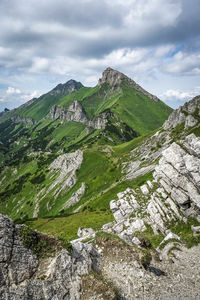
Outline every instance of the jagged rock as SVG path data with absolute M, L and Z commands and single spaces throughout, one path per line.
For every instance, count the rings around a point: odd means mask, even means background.
M 154 177 L 158 180 L 163 187 L 175 202 L 181 207 L 184 214 L 187 214 L 187 210 L 192 206 L 194 208 L 191 213 L 195 215 L 200 208 L 200 196 L 199 192 L 200 186 L 200 159 L 196 156 L 192 155 L 187 152 L 177 144 L 173 143 L 170 147 L 163 151 L 159 164 L 155 169 Z M 192 146 L 191 149 L 197 154 L 193 149 L 198 149 L 199 145 L 200 139 L 194 136 L 195 135 L 191 135 L 185 138 L 186 142 L 183 142 L 183 145 L 187 145 L 189 140 Z
M 192 155 L 199 157 L 200 155 L 200 142 L 199 138 L 194 135 L 195 134 L 191 134 L 187 136 L 186 137 L 184 141 L 182 141 L 184 149 Z
M 169 258 L 169 256 L 168 255 L 170 250 L 173 249 L 175 244 L 173 243 L 175 242 L 171 242 L 167 244 L 162 250 L 159 256 L 161 260 L 168 260 Z
M 81 226 L 78 230 L 78 231 L 77 235 L 82 238 L 82 237 L 85 238 L 94 237 L 95 233 L 95 231 L 91 228 L 81 228 Z
M 155 169 L 153 182 L 149 181 L 139 189 L 135 191 L 128 189 L 125 191 L 117 194 L 119 201 L 112 200 L 110 203 L 111 210 L 115 219 L 115 223 L 110 230 L 130 244 L 132 243 L 130 236 L 136 231 L 142 231 L 146 229 L 145 224 L 151 225 L 154 233 L 160 232 L 168 238 L 168 224 L 178 219 L 186 222 L 188 216 L 196 217 L 199 221 L 200 201 L 200 161 L 199 157 L 200 149 L 200 139 L 193 134 L 191 134 L 181 141 L 180 146 L 175 142 L 162 151 L 162 155 Z M 133 222 L 134 217 L 140 220 L 144 223 L 139 226 Z M 140 166 L 137 162 L 137 167 Z
M 177 125 L 182 123 L 185 122 L 185 128 L 188 128 L 189 126 L 193 126 L 197 124 L 198 123 L 198 119 L 191 115 L 194 114 L 196 112 L 199 118 L 200 116 L 200 96 L 197 96 L 190 101 L 186 103 L 182 106 L 178 108 L 178 109 L 171 113 L 167 121 L 166 120 L 163 126 L 163 128 L 166 130 L 170 128 L 175 128 Z
M 133 237 L 132 242 L 134 245 L 140 246 L 141 244 L 141 240 L 140 242 L 139 238 L 135 237 Z
M 31 278 L 36 270 L 38 265 L 38 261 L 35 255 L 33 255 L 31 251 L 25 248 L 17 233 L 18 231 L 17 227 L 15 227 L 12 221 L 7 217 L 0 214 L 0 274 L 2 274 L 2 280 L 0 285 L 4 286 L 12 284 L 18 284 L 22 282 L 27 279 Z
M 142 185 L 140 188 L 142 193 L 145 195 L 149 194 L 149 191 L 147 185 L 145 184 L 146 185 Z
M 37 194 L 34 202 L 35 204 L 35 208 L 33 213 L 33 217 L 37 217 L 40 207 L 39 208 L 39 203 L 46 195 L 52 191 L 53 191 L 53 195 L 56 199 L 62 191 L 71 188 L 75 185 L 77 179 L 76 176 L 76 172 L 80 167 L 82 163 L 83 157 L 83 153 L 81 150 L 77 150 L 77 151 L 70 153 L 60 155 L 51 163 L 49 167 L 50 171 L 49 173 L 49 177 L 55 174 L 55 171 L 57 171 L 57 177 L 49 187 L 41 189 L 38 194 Z M 82 185 L 82 187 L 77 194 L 73 195 L 73 199 L 72 197 L 71 202 L 78 200 L 79 197 L 81 197 L 81 194 L 84 190 L 84 185 Z M 47 204 L 47 209 L 48 207 L 48 202 Z
M 80 201 L 82 195 L 84 194 L 85 190 L 85 183 L 82 183 L 81 187 L 74 193 L 72 195 L 70 199 L 68 200 L 67 201 L 63 206 L 62 209 L 65 209 L 70 207 L 71 206 L 72 206 Z
M 164 238 L 160 244 L 161 245 L 168 240 L 173 239 L 179 240 L 180 242 L 180 237 L 172 232 L 170 230 L 169 233 L 168 232 L 165 238 Z
M 110 113 L 108 112 L 99 114 L 91 120 L 88 120 L 88 119 L 84 110 L 80 102 L 76 100 L 67 108 L 66 108 L 62 106 L 56 106 L 56 105 L 52 107 L 49 114 L 49 118 L 55 120 L 57 119 L 62 120 L 79 122 L 85 124 L 87 127 L 97 129 L 105 129 L 105 127 L 107 123 L 107 119 L 110 115 Z
M 26 124 L 33 125 L 35 124 L 35 121 L 31 118 L 27 118 L 16 115 L 15 115 L 11 117 L 11 119 L 14 123 L 18 123 L 22 122 Z
M 0 280 L 0 299 L 27 300 L 31 299 L 38 300 L 64 300 L 79 300 L 81 297 L 80 288 L 81 290 L 81 276 L 89 273 L 92 269 L 96 271 L 99 270 L 100 263 L 98 254 L 92 246 L 80 242 L 73 244 L 73 252 L 72 257 L 65 248 L 59 252 L 52 258 L 46 258 L 39 260 L 29 249 L 25 248 L 18 234 L 19 227 L 15 226 L 11 219 L 0 214 Z
M 130 236 L 137 231 L 138 231 L 142 232 L 146 230 L 146 227 L 143 220 L 139 218 L 135 217 L 136 218 L 131 218 L 125 221 L 124 224 L 126 228 L 127 226 L 127 229 L 122 232 Z
M 66 189 L 64 188 L 69 187 L 71 188 L 76 182 L 76 176 L 75 172 L 80 168 L 83 158 L 83 153 L 81 150 L 77 150 L 76 152 L 65 154 L 59 156 L 51 163 L 50 168 L 50 169 L 54 170 L 58 170 L 60 171 L 60 175 L 59 176 L 48 189 L 48 192 L 52 190 L 56 185 L 62 182 L 62 185 L 61 190 Z

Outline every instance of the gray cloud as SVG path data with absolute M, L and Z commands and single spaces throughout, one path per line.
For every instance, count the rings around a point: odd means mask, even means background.
M 0 5 L 0 68 L 1 82 L 5 82 L 12 87 L 10 80 L 14 79 L 15 88 L 21 88 L 22 82 L 19 78 L 30 77 L 35 81 L 36 76 L 46 76 L 47 85 L 63 78 L 74 77 L 88 84 L 94 84 L 102 70 L 109 65 L 134 76 L 134 79 L 146 78 L 145 80 L 166 74 L 173 76 L 177 75 L 182 76 L 199 76 L 200 64 L 200 4 L 199 0 L 117 0 L 113 1 L 109 0 L 79 0 L 75 1 L 69 0 L 65 1 L 61 0 L 28 0 L 1 0 Z M 38 80 L 39 90 L 41 90 L 41 84 Z M 30 84 L 26 78 L 24 84 Z

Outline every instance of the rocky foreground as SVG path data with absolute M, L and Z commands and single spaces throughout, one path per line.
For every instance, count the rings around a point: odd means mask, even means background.
M 200 198 L 199 194 L 200 172 L 200 140 L 193 133 L 179 143 L 173 143 L 163 151 L 159 163 L 155 169 L 153 181 L 149 181 L 138 190 L 129 189 L 118 194 L 119 201 L 111 200 L 110 207 L 116 221 L 105 225 L 101 228 L 109 236 L 99 235 L 91 229 L 80 229 L 78 233 L 80 238 L 72 242 L 72 253 L 59 244 L 50 255 L 42 256 L 36 251 L 38 246 L 33 244 L 34 238 L 29 240 L 31 232 L 25 236 L 21 234 L 25 225 L 15 225 L 11 219 L 4 215 L 0 215 L 0 299 L 5 300 L 32 299 L 59 300 L 64 299 L 79 300 L 126 299 L 160 299 L 165 300 L 186 299 L 195 300 L 200 297 L 200 262 L 199 258 L 200 246 L 196 246 L 190 249 L 186 248 L 181 236 L 174 233 L 172 223 L 182 222 L 183 229 L 189 219 L 199 221 Z M 163 238 L 156 250 L 141 234 L 150 229 L 155 236 L 160 234 Z M 190 230 L 195 234 L 200 228 L 192 225 Z M 112 237 L 111 233 L 120 238 Z
M 166 260 L 160 261 L 158 254 L 155 252 L 151 262 L 147 267 L 142 259 L 143 255 L 140 249 L 125 246 L 120 240 L 100 239 L 93 245 L 76 241 L 73 244 L 73 253 L 71 254 L 65 249 L 58 250 L 53 257 L 39 258 L 33 254 L 31 250 L 25 247 L 19 235 L 20 225 L 15 226 L 11 219 L 0 214 L 0 299 L 18 300 L 19 299 L 42 299 L 55 299 L 59 300 L 64 299 L 76 300 L 79 299 L 97 300 L 104 299 L 116 299 L 116 289 L 117 287 L 118 299 L 159 299 L 167 300 L 172 299 L 198 299 L 200 295 L 200 273 L 199 275 L 200 263 L 199 257 L 200 245 L 190 249 L 182 248 L 182 251 L 176 251 L 176 255 L 173 261 Z

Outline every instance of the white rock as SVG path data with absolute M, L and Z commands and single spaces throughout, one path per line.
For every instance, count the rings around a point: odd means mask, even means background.
M 146 195 L 150 192 L 149 191 L 146 184 L 145 184 L 140 187 L 140 188 L 143 194 Z
M 110 203 L 110 209 L 112 212 L 113 214 L 117 209 L 118 211 L 118 204 L 115 200 L 111 200 Z

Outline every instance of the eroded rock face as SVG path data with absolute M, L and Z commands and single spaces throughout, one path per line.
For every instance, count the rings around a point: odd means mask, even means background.
M 163 126 L 163 128 L 166 130 L 170 128 L 175 128 L 177 125 L 182 123 L 185 122 L 185 129 L 191 126 L 193 126 L 197 124 L 200 117 L 200 96 L 198 96 L 186 103 L 182 106 L 178 108 L 178 109 L 171 113 L 167 121 L 166 120 Z
M 0 299 L 27 300 L 33 299 L 36 300 L 53 300 L 51 299 L 60 300 L 77 300 L 81 298 L 81 276 L 88 274 L 97 263 L 98 258 L 97 254 L 91 245 L 86 245 L 79 242 L 74 245 L 74 251 L 72 256 L 64 249 L 57 253 L 55 257 L 38 260 L 36 256 L 32 254 L 31 250 L 25 248 L 18 234 L 18 227 L 15 226 L 11 219 L 0 214 Z
M 96 129 L 105 129 L 107 122 L 108 113 L 104 113 L 100 114 L 91 120 L 88 120 L 88 119 L 82 106 L 79 101 L 75 100 L 68 108 L 66 108 L 62 106 L 53 106 L 50 111 L 49 116 L 49 118 L 55 120 L 57 119 L 62 120 L 79 122 L 84 124 L 90 128 L 90 127 Z
M 188 136 L 183 143 L 184 148 L 184 144 L 188 146 L 188 141 L 191 145 L 191 150 L 193 151 L 194 155 L 189 154 L 186 150 L 177 144 L 173 143 L 170 147 L 163 151 L 159 164 L 155 169 L 154 177 L 168 193 L 173 200 L 180 208 L 183 214 L 187 216 L 194 216 L 199 214 L 200 208 L 200 193 L 199 195 L 200 187 L 200 158 L 199 154 L 200 144 L 200 139 L 193 134 Z
M 199 220 L 200 216 L 200 138 L 192 134 L 183 139 L 180 144 L 174 143 L 170 145 L 167 149 L 163 150 L 161 157 L 153 175 L 155 179 L 151 182 L 149 181 L 138 189 L 134 190 L 129 188 L 123 192 L 117 194 L 119 201 L 111 200 L 110 207 L 116 222 L 104 227 L 103 230 L 116 234 L 131 245 L 139 242 L 133 236 L 134 232 L 146 230 L 146 225 L 150 226 L 155 234 L 161 231 L 163 235 L 168 235 L 168 224 L 178 219 L 186 223 L 187 217 L 193 217 Z
M 60 155 L 50 164 L 50 169 L 49 176 L 55 176 L 55 173 L 58 173 L 53 182 L 48 188 L 44 188 L 40 190 L 35 199 L 35 207 L 33 217 L 37 217 L 40 208 L 39 203 L 49 192 L 53 192 L 54 200 L 55 202 L 59 194 L 64 190 L 72 188 L 75 184 L 77 180 L 76 172 L 80 167 L 82 163 L 83 159 L 83 153 L 81 150 L 77 150 L 77 151 Z M 73 194 L 69 203 L 69 206 L 73 203 L 80 200 L 81 195 L 83 195 L 85 188 L 84 183 L 81 188 L 77 192 Z M 47 207 L 50 209 L 52 207 Z
M 24 247 L 17 233 L 19 228 L 14 225 L 11 219 L 7 217 L 0 214 L 0 275 L 1 279 L 0 284 L 0 288 L 3 288 L 5 286 L 16 285 L 28 279 L 33 275 L 36 270 L 38 266 L 38 260 L 35 255 L 32 254 L 32 252 Z
M 22 122 L 26 124 L 33 125 L 34 125 L 35 121 L 31 118 L 27 118 L 16 115 L 15 115 L 11 117 L 11 119 L 14 123 L 18 123 Z

